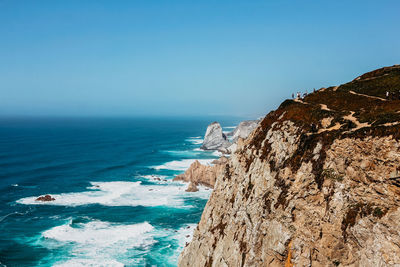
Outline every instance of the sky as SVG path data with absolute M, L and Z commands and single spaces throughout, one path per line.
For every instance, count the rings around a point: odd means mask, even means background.
M 266 114 L 295 92 L 345 83 L 368 71 L 385 66 L 400 64 L 400 1 L 338 0 L 334 1 L 284 0 L 264 0 L 175 1 L 139 0 L 135 1 L 53 0 L 26 1 L 0 0 L 0 116 L 215 116 L 219 115 L 256 117 Z

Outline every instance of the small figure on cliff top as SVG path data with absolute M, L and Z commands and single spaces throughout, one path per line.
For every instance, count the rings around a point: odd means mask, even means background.
M 294 93 L 292 93 L 292 99 L 294 99 Z

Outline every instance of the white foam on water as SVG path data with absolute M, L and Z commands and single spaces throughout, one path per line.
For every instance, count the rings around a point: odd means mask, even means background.
M 215 151 L 211 154 L 217 157 L 220 157 L 224 155 L 223 153 L 218 151 Z
M 168 258 L 168 262 L 172 264 L 177 265 L 177 263 L 179 255 L 182 251 L 186 244 L 187 243 L 188 243 L 192 240 L 193 236 L 194 229 L 196 228 L 197 224 L 186 224 L 176 231 L 170 233 L 168 239 L 170 243 L 175 243 L 178 245 L 171 255 Z
M 56 263 L 51 266 L 56 267 L 123 267 L 126 265 L 122 263 L 115 260 L 110 260 L 100 259 L 96 260 L 90 259 L 72 259 L 65 262 L 60 263 Z
M 197 150 L 196 149 L 192 150 L 180 150 L 182 151 L 177 150 L 173 150 L 163 151 L 169 154 L 174 156 L 185 157 L 190 157 L 198 155 L 201 150 Z
M 75 206 L 97 204 L 108 206 L 168 206 L 180 208 L 191 208 L 184 204 L 184 197 L 190 197 L 208 199 L 209 195 L 209 190 L 201 190 L 191 193 L 185 192 L 186 185 L 179 183 L 172 183 L 168 186 L 159 184 L 151 185 L 141 185 L 141 182 L 134 182 L 116 181 L 114 182 L 91 182 L 91 186 L 87 187 L 88 191 L 57 194 L 49 194 L 56 200 L 47 202 L 41 201 L 36 201 L 37 196 L 23 198 L 17 201 L 17 203 L 29 205 L 48 205 Z
M 152 246 L 160 239 L 169 244 L 165 247 L 167 251 L 159 250 L 160 256 L 164 258 L 164 263 L 177 264 L 178 256 L 187 243 L 191 241 L 197 224 L 188 224 L 184 225 L 178 230 L 155 228 L 147 222 L 129 225 L 117 224 L 97 220 L 84 223 L 77 223 L 73 224 L 71 220 L 65 224 L 51 228 L 41 234 L 40 244 L 50 249 L 64 249 L 67 251 L 57 261 L 53 266 L 141 266 L 144 264 L 142 256 L 148 253 L 154 253 Z M 173 245 L 173 250 L 168 249 Z
M 191 137 L 186 139 L 186 141 L 196 145 L 204 143 L 203 142 L 203 138 L 200 136 L 196 137 Z
M 168 178 L 168 176 L 164 175 L 155 175 L 151 174 L 153 175 L 145 175 L 139 176 L 147 179 L 151 179 L 149 180 L 157 178 L 164 179 Z
M 130 246 L 137 247 L 143 244 L 145 240 L 143 234 L 153 230 L 153 226 L 146 222 L 137 224 L 127 225 L 114 225 L 110 223 L 101 221 L 92 221 L 85 223 L 78 223 L 77 226 L 72 227 L 72 220 L 69 223 L 59 226 L 54 227 L 42 233 L 42 236 L 47 239 L 52 239 L 57 241 L 66 243 L 71 242 L 103 248 L 109 247 L 118 243 L 123 243 L 129 240 Z M 122 247 L 118 249 L 125 248 L 126 247 Z
M 168 176 L 160 175 L 144 175 L 142 176 L 138 176 L 140 177 L 150 181 L 156 184 L 162 184 L 164 185 L 174 183 L 172 179 L 168 179 L 167 180 Z
M 50 249 L 54 248 L 54 242 L 59 247 L 65 246 L 67 248 L 71 247 L 68 260 L 62 260 L 56 263 L 52 266 L 125 266 L 125 262 L 120 262 L 119 259 L 129 260 L 133 255 L 132 254 L 134 249 L 149 250 L 150 246 L 156 242 L 152 236 L 153 226 L 146 222 L 142 223 L 128 225 L 116 224 L 100 221 L 92 221 L 85 223 L 78 223 L 73 225 L 72 220 L 65 224 L 54 227 L 42 233 L 42 244 Z
M 195 228 L 196 228 L 197 224 L 188 224 L 181 228 L 180 228 L 174 237 L 178 242 L 179 246 L 179 251 L 182 251 L 185 245 L 191 241 L 193 237 L 193 233 Z
M 224 129 L 234 129 L 238 126 L 227 126 L 225 127 L 221 127 Z
M 153 169 L 160 170 L 164 169 L 169 170 L 184 171 L 188 169 L 192 163 L 196 161 L 196 159 L 186 159 L 182 160 L 179 160 L 171 161 L 161 165 L 152 167 Z M 199 162 L 204 165 L 210 165 L 213 160 L 214 159 L 198 159 Z

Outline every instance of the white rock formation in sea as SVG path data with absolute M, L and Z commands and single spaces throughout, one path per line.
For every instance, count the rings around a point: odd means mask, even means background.
M 230 133 L 228 134 L 231 135 L 233 137 L 233 141 L 234 143 L 240 138 L 246 139 L 255 128 L 257 127 L 259 120 L 246 120 L 248 121 L 243 121 Z
M 217 122 L 212 122 L 207 128 L 203 143 L 201 147 L 201 149 L 208 150 L 220 150 L 225 153 L 227 147 L 229 147 L 230 143 L 227 139 L 226 135 L 223 133 L 221 125 Z

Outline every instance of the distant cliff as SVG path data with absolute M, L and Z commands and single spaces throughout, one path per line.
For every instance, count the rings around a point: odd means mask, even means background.
M 179 259 L 179 266 L 389 266 L 400 265 L 400 123 L 400 66 L 392 66 L 367 73 L 352 81 L 337 87 L 324 88 L 308 95 L 303 99 L 287 100 L 276 110 L 269 113 L 245 141 L 241 142 L 217 178 L 213 192 L 205 208 L 192 241 L 184 249 Z
M 244 139 L 248 137 L 252 131 L 256 128 L 259 122 L 258 120 L 249 120 L 247 121 L 243 121 L 231 132 L 226 135 L 223 133 L 222 128 L 218 122 L 214 122 L 210 124 L 207 128 L 204 138 L 203 145 L 202 143 L 201 149 L 208 150 L 217 150 L 225 154 L 234 153 L 237 147 L 237 143 L 240 138 Z M 228 140 L 227 135 L 232 137 L 232 142 Z
M 249 121 L 243 121 L 231 132 L 227 135 L 232 136 L 233 142 L 230 142 L 225 134 L 223 133 L 222 128 L 218 122 L 211 123 L 207 128 L 202 146 L 201 148 L 207 150 L 217 150 L 225 154 L 234 153 L 241 142 L 250 135 L 250 134 L 257 126 L 259 122 L 258 120 L 253 120 Z M 227 158 L 223 156 L 219 159 L 213 161 L 211 165 L 203 165 L 198 161 L 193 162 L 188 169 L 184 173 L 177 176 L 172 181 L 182 181 L 190 183 L 186 191 L 190 192 L 194 192 L 198 191 L 197 185 L 202 185 L 213 188 L 217 177 L 223 172 L 226 166 Z

